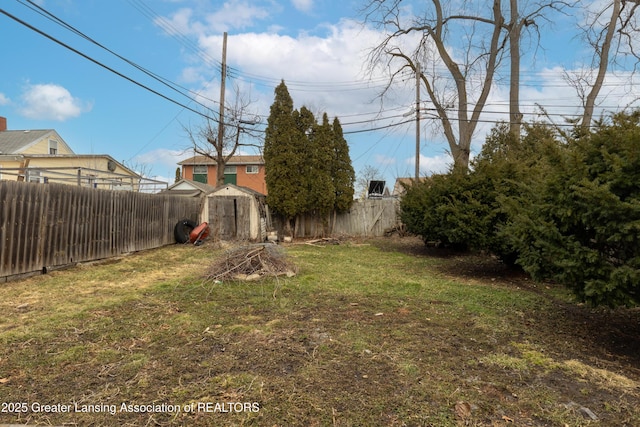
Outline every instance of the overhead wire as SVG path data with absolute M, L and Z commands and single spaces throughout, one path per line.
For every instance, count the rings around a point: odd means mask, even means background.
M 199 97 L 211 102 L 216 103 L 216 101 L 205 97 L 200 93 L 191 90 L 169 80 L 141 66 L 100 43 L 45 9 L 40 6 L 31 0 L 23 0 L 30 4 L 26 5 L 22 0 L 16 0 L 20 3 L 28 7 L 48 19 L 80 37 L 95 45 L 111 54 L 169 88 L 182 95 L 188 98 L 193 102 L 208 110 L 207 106 L 190 97 L 179 89 L 181 89 L 195 97 Z
M 161 93 L 140 82 L 133 79 L 97 60 L 89 56 L 54 37 L 42 31 L 1 8 L 0 9 L 0 13 L 48 39 L 80 56 L 122 78 L 166 100 L 182 107 L 203 117 L 214 121 L 215 119 L 211 117 Z
M 1 13 L 41 35 L 134 84 L 183 108 L 215 122 L 217 119 L 194 109 L 153 89 L 76 49 L 0 8 Z M 169 81 L 111 50 L 39 6 L 30 0 L 25 0 L 32 6 L 27 6 L 41 14 L 46 14 L 47 18 L 52 20 L 70 31 L 105 50 L 173 90 L 184 96 L 189 97 L 177 88 L 182 89 L 193 95 L 207 99 L 200 94 Z M 357 87 L 364 82 L 358 81 L 343 82 L 297 82 L 302 87 L 309 87 L 309 91 L 320 90 L 326 91 L 333 88 L 338 91 L 345 92 L 345 87 L 354 86 L 353 90 L 371 90 L 370 85 Z M 412 119 L 386 125 L 367 128 L 351 131 L 345 131 L 345 134 L 352 134 L 382 130 L 404 125 L 416 121 Z M 132 6 L 137 7 L 143 14 L 147 13 L 149 18 L 164 19 L 158 15 L 141 0 L 128 0 Z M 180 36 L 181 43 L 188 43 L 198 52 L 205 53 L 168 22 L 164 20 L 164 30 Z M 399 117 L 399 115 L 381 117 L 379 111 L 377 116 L 373 119 L 342 123 L 346 126 L 379 123 L 383 120 L 388 120 Z M 546 116 L 572 117 L 571 114 L 547 113 Z M 508 114 L 507 111 L 486 111 L 482 114 Z M 485 119 L 478 119 L 477 122 L 488 123 L 497 123 L 501 120 L 489 120 Z M 194 102 L 206 108 L 207 107 L 190 97 L 190 102 Z M 536 113 L 523 112 L 527 115 L 535 115 Z M 276 82 L 281 80 L 271 79 L 264 79 Z M 563 108 L 560 106 L 550 106 L 550 108 Z M 451 121 L 458 121 L 458 118 L 452 117 Z M 361 113 L 360 116 L 366 116 L 368 113 Z M 217 64 L 221 64 L 209 58 L 207 58 Z M 489 104 L 490 105 L 502 105 L 499 103 Z M 17 1 L 26 6 L 22 0 Z M 258 117 L 267 117 L 265 114 Z M 142 11 L 143 6 L 147 12 Z M 300 91 L 305 89 L 295 89 Z
M 212 57 L 205 51 L 196 44 L 179 29 L 174 26 L 171 22 L 159 14 L 146 3 L 142 0 L 127 0 L 128 3 L 146 17 L 154 24 L 161 28 L 171 37 L 184 47 L 193 52 L 207 64 L 213 66 L 217 72 L 220 72 L 222 68 L 222 64 L 220 60 Z M 228 76 L 229 74 L 229 67 L 227 67 Z
M 208 63 L 213 61 L 220 70 L 222 64 L 218 61 L 210 57 L 205 51 L 195 44 L 169 21 L 158 13 L 143 0 L 128 0 L 126 1 L 155 24 L 159 26 L 172 37 L 181 44 L 198 55 Z M 370 84 L 386 83 L 387 79 L 382 77 L 365 80 L 335 81 L 310 81 L 287 80 L 287 84 L 290 89 L 298 91 L 305 91 L 301 88 L 306 88 L 307 92 L 315 88 L 319 91 L 335 88 L 336 91 L 344 91 L 346 87 L 353 87 L 347 90 L 366 90 L 371 88 Z M 281 82 L 282 78 L 274 78 L 246 72 L 232 66 L 227 65 L 227 69 L 228 77 L 263 86 L 274 88 Z

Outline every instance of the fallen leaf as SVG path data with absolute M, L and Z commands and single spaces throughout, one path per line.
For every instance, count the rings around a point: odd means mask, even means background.
M 455 408 L 456 415 L 462 419 L 463 420 L 465 420 L 471 416 L 471 405 L 467 402 L 461 401 L 456 403 L 454 408 Z
M 0 378 L 0 384 L 4 384 L 9 382 L 9 378 Z
M 378 313 L 377 313 L 373 316 L 382 316 L 385 314 L 381 312 Z
M 502 417 L 502 421 L 503 420 L 508 423 L 513 423 L 514 421 L 513 419 L 507 416 L 503 415 Z

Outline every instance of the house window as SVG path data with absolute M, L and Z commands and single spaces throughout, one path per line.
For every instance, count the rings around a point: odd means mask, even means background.
M 246 173 L 249 174 L 257 174 L 259 170 L 259 167 L 256 165 L 250 165 L 246 166 Z
M 54 140 L 49 140 L 49 153 L 50 155 L 54 155 L 58 154 L 58 141 Z
M 26 174 L 26 181 L 29 182 L 33 182 L 37 183 L 41 182 L 41 171 L 36 169 L 27 169 Z
M 87 176 L 88 186 L 91 188 L 97 188 L 97 183 L 96 181 L 97 175 L 92 174 L 88 174 Z
M 226 184 L 230 184 L 237 185 L 237 167 L 235 166 L 225 166 L 224 171 L 224 183 Z
M 205 165 L 195 165 L 193 171 L 193 180 L 197 182 L 206 183 L 204 184 L 208 183 L 208 167 Z

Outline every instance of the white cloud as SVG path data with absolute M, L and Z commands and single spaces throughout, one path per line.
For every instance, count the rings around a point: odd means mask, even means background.
M 207 16 L 206 19 L 210 29 L 217 31 L 226 31 L 230 29 L 242 29 L 251 27 L 256 21 L 266 19 L 269 15 L 267 9 L 257 6 L 247 1 L 237 0 L 233 0 L 225 2 L 221 10 Z
M 10 99 L 7 97 L 2 93 L 0 93 L 0 105 L 8 105 L 10 103 Z
M 380 154 L 376 154 L 374 157 L 376 166 L 386 166 L 393 165 L 396 163 L 396 159 L 392 157 L 388 157 Z
M 231 0 L 224 3 L 221 8 L 212 13 L 207 13 L 187 8 L 180 9 L 168 18 L 159 18 L 155 20 L 155 23 L 169 34 L 194 35 L 201 37 L 211 33 L 219 33 L 235 29 L 245 29 L 251 27 L 258 21 L 263 20 L 270 16 L 267 8 L 258 6 L 246 0 Z
M 308 13 L 309 12 L 313 9 L 314 4 L 313 0 L 291 0 L 292 5 L 293 4 L 294 8 L 302 12 Z
M 452 158 L 448 155 L 438 155 L 429 157 L 420 154 L 420 163 L 419 167 L 421 176 L 430 176 L 434 174 L 439 174 L 448 172 L 452 163 Z M 405 159 L 406 164 L 411 166 L 413 172 L 415 169 L 415 156 Z
M 159 148 L 139 155 L 134 158 L 134 163 L 147 164 L 151 164 L 165 170 L 159 171 L 154 171 L 157 173 L 163 173 L 167 170 L 174 172 L 178 166 L 177 163 L 189 157 L 193 156 L 193 152 L 188 150 L 172 150 L 163 148 Z
M 67 89 L 59 85 L 53 84 L 36 84 L 28 86 L 21 96 L 21 104 L 20 113 L 24 116 L 31 119 L 48 120 L 64 121 L 71 118 L 77 117 L 84 112 L 90 111 L 92 107 L 91 105 L 73 97 Z
M 227 60 L 231 67 L 241 71 L 241 75 L 258 76 L 270 76 L 253 83 L 252 98 L 259 98 L 262 93 L 260 109 L 267 112 L 273 100 L 273 89 L 283 78 L 297 108 L 302 105 L 317 108 L 327 112 L 330 117 L 340 117 L 378 110 L 380 106 L 374 102 L 381 89 L 381 81 L 370 82 L 362 65 L 366 60 L 366 52 L 382 36 L 378 32 L 364 28 L 352 21 L 344 20 L 337 24 L 325 27 L 323 36 L 304 34 L 293 36 L 269 32 L 233 34 L 228 39 Z M 213 34 L 199 39 L 199 44 L 209 57 L 218 58 L 222 50 L 222 36 Z M 211 66 L 202 66 L 201 71 L 203 76 L 200 81 L 211 80 Z M 408 87 L 406 99 L 411 102 L 414 90 Z M 194 79 L 193 69 L 188 72 L 189 79 Z M 311 85 L 297 82 L 316 82 Z
M 332 25 L 327 24 L 304 33 L 284 35 L 282 27 L 275 25 L 262 32 L 237 32 L 228 37 L 227 61 L 237 77 L 233 84 L 245 85 L 242 90 L 247 92 L 255 103 L 250 108 L 258 113 L 267 114 L 273 99 L 273 88 L 284 78 L 296 108 L 304 105 L 316 112 L 326 111 L 330 117 L 339 116 L 345 131 L 395 124 L 410 119 L 401 115 L 411 110 L 415 97 L 415 84 L 412 77 L 407 78 L 405 84 L 394 86 L 385 99 L 384 110 L 377 98 L 387 82 L 382 69 L 368 75 L 366 54 L 385 36 L 380 32 L 354 21 L 344 19 Z M 561 79 L 562 69 L 526 70 L 520 95 L 526 121 L 540 119 L 537 104 L 543 105 L 560 124 L 565 119 L 561 116 L 579 113 L 580 102 L 573 88 Z M 211 58 L 219 58 L 222 50 L 221 28 L 231 25 L 238 26 L 268 18 L 265 11 L 257 6 L 249 8 L 243 0 L 227 1 L 222 9 L 214 14 L 182 14 L 182 25 L 198 33 L 198 46 Z M 472 154 L 479 152 L 487 134 L 497 120 L 508 120 L 508 84 L 496 81 L 474 134 L 472 145 Z M 606 90 L 601 97 L 606 106 L 624 106 L 639 98 L 635 89 L 638 85 L 624 86 L 608 76 Z M 182 75 L 184 80 L 204 87 L 205 82 L 210 82 L 206 92 L 208 98 L 217 100 L 217 79 L 212 77 L 211 66 L 191 62 Z M 446 172 L 451 162 L 450 155 L 443 153 L 432 157 L 421 156 L 421 173 L 427 175 Z M 429 132 L 429 141 L 447 147 L 442 129 L 431 116 L 425 116 L 423 128 Z M 405 137 L 413 131 L 410 124 L 386 129 L 384 136 L 376 139 L 385 141 Z M 291 0 L 296 8 L 313 7 L 313 0 Z M 376 111 L 381 112 L 378 117 L 396 116 L 396 120 L 381 120 L 376 123 L 366 124 L 367 120 L 376 118 Z M 393 165 L 384 155 L 376 158 L 376 164 Z M 397 166 L 404 167 L 403 155 L 398 154 Z M 407 161 L 407 167 L 413 172 L 414 157 Z M 477 99 L 479 88 L 470 94 L 469 99 Z M 419 40 L 405 40 L 409 46 Z M 365 134 L 347 138 L 365 138 Z M 224 9 L 230 16 L 222 16 Z M 214 23 L 213 16 L 221 20 Z M 427 102 L 423 87 L 423 100 Z
M 193 9 L 183 8 L 177 11 L 168 18 L 159 18 L 154 21 L 156 25 L 160 27 L 170 35 L 186 35 L 199 34 L 202 30 L 202 26 L 197 26 L 190 21 L 193 15 Z

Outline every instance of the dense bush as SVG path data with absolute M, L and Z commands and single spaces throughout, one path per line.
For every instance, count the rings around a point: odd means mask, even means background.
M 401 218 L 408 230 L 421 236 L 426 241 L 436 241 L 448 246 L 489 250 L 507 262 L 516 262 L 536 280 L 551 279 L 569 286 L 582 300 L 598 305 L 640 305 L 640 150 L 640 113 L 614 115 L 608 123 L 600 123 L 592 133 L 561 143 L 548 126 L 528 125 L 522 138 L 512 138 L 506 125 L 498 125 L 488 137 L 482 151 L 472 163 L 472 170 L 467 174 L 456 172 L 434 176 L 410 187 L 401 203 Z
M 639 305 L 640 298 L 640 113 L 614 115 L 610 124 L 601 123 L 593 133 L 572 142 L 566 150 L 558 151 L 549 156 L 551 167 L 545 178 L 532 185 L 528 194 L 517 201 L 517 213 L 505 232 L 519 253 L 518 263 L 536 279 L 553 279 L 571 288 L 581 299 L 597 305 Z
M 410 186 L 401 202 L 401 219 L 409 231 L 422 237 L 426 242 L 431 241 L 455 248 L 470 248 L 490 251 L 511 265 L 516 260 L 516 254 L 508 239 L 503 238 L 502 231 L 509 220 L 509 213 L 504 206 L 504 196 L 513 196 L 520 193 L 523 183 L 539 176 L 538 166 L 541 162 L 538 147 L 552 139 L 549 130 L 540 126 L 527 126 L 527 135 L 521 141 L 512 137 L 506 124 L 501 124 L 491 131 L 481 153 L 472 161 L 472 170 L 469 174 L 456 171 L 446 174 L 433 176 L 418 184 Z
M 406 194 L 401 201 L 401 220 L 406 226 L 408 231 L 421 236 L 425 242 L 436 242 L 444 246 L 460 249 L 480 246 L 485 239 L 483 232 L 486 228 L 487 206 L 475 199 L 471 181 L 467 175 L 459 172 L 451 172 L 450 174 L 433 176 L 408 188 Z

